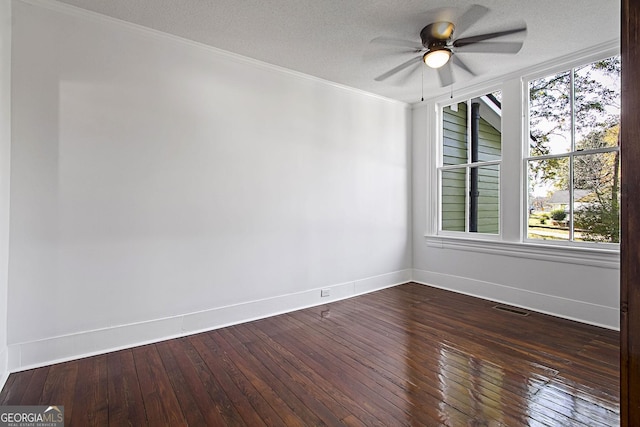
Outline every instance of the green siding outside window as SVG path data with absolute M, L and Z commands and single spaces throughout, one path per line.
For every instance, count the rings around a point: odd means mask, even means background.
M 501 133 L 499 127 L 499 103 L 493 105 L 493 120 L 483 116 L 483 112 L 491 111 L 487 105 L 480 107 L 480 115 L 478 131 L 478 145 L 477 162 L 471 163 L 471 132 L 468 115 L 470 102 L 459 102 L 457 108 L 445 107 L 442 111 L 442 131 L 443 135 L 442 154 L 442 166 L 450 168 L 441 169 L 441 229 L 447 231 L 468 231 L 470 211 L 470 198 L 467 193 L 471 187 L 472 169 L 477 169 L 477 233 L 498 234 L 500 221 L 499 214 L 499 186 L 500 168 L 499 164 L 482 165 L 482 163 L 500 161 L 501 157 Z M 484 96 L 483 99 L 475 98 L 472 102 L 492 102 Z

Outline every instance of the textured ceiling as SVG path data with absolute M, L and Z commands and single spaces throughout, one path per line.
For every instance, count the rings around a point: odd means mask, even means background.
M 487 7 L 489 12 L 465 31 L 464 37 L 509 28 L 526 21 L 527 31 L 523 49 L 515 55 L 464 53 L 459 56 L 478 76 L 474 77 L 458 69 L 454 71 L 456 81 L 454 88 L 480 81 L 617 39 L 619 35 L 620 2 L 616 0 L 479 0 L 473 1 L 403 0 L 105 0 L 60 0 L 65 3 L 206 44 L 221 49 L 386 97 L 407 102 L 417 102 L 421 95 L 421 72 L 419 67 L 412 72 L 401 73 L 383 82 L 376 82 L 374 78 L 415 55 L 400 48 L 371 44 L 371 40 L 380 36 L 419 41 L 419 31 L 437 15 L 436 11 L 446 8 L 453 20 L 474 3 Z M 435 71 L 425 68 L 424 77 L 425 98 L 446 91 L 440 88 Z

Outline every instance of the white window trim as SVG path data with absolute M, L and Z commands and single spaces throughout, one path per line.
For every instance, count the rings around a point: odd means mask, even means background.
M 620 260 L 619 250 L 610 250 L 597 248 L 535 243 L 498 241 L 486 239 L 469 238 L 440 235 L 425 235 L 427 246 L 436 248 L 461 250 L 514 257 L 556 262 L 560 261 L 566 263 L 607 268 L 618 269 Z
M 526 133 L 528 129 L 527 102 L 526 96 L 521 95 L 517 114 L 521 121 L 508 126 L 518 126 L 519 151 L 518 164 L 519 173 L 517 187 L 520 194 L 517 203 L 506 206 L 507 201 L 503 194 L 502 179 L 506 169 L 510 168 L 507 163 L 515 159 L 505 158 L 505 149 L 502 154 L 501 177 L 500 234 L 496 235 L 462 232 L 438 232 L 439 226 L 440 189 L 438 179 L 442 132 L 440 126 L 441 108 L 481 94 L 502 90 L 504 96 L 506 87 L 512 90 L 517 86 L 522 94 L 526 90 L 524 82 L 556 72 L 584 63 L 620 54 L 619 41 L 612 41 L 556 60 L 541 64 L 525 71 L 515 72 L 481 84 L 459 89 L 455 97 L 443 95 L 427 101 L 427 167 L 426 224 L 425 239 L 428 247 L 470 251 L 556 262 L 560 260 L 567 263 L 590 266 L 618 269 L 620 260 L 619 245 L 609 244 L 587 243 L 588 248 L 577 242 L 555 242 L 526 239 L 524 215 L 527 205 L 524 172 Z M 510 216 L 517 215 L 517 227 L 505 225 L 507 208 Z M 510 143 L 504 139 L 505 124 L 503 120 L 503 144 Z M 508 178 L 505 173 L 504 179 L 514 179 L 515 174 Z

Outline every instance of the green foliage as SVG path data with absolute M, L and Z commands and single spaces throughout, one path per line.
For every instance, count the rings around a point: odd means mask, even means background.
M 585 198 L 585 204 L 575 211 L 575 227 L 582 229 L 582 239 L 586 241 L 618 243 L 620 238 L 619 211 L 619 191 L 620 155 L 618 151 L 614 152 L 580 156 L 576 156 L 574 166 L 574 187 L 591 191 L 590 195 Z M 615 146 L 619 145 L 619 124 L 604 130 L 590 132 L 582 142 L 585 148 L 599 148 Z
M 559 209 L 551 212 L 551 216 L 553 220 L 558 221 L 564 221 L 566 217 L 566 213 L 564 210 L 560 209 Z
M 602 154 L 580 155 L 574 157 L 574 171 L 573 188 L 600 191 L 605 188 L 611 189 L 612 181 L 618 174 L 619 170 L 618 157 L 614 153 Z M 576 149 L 585 150 L 619 146 L 619 123 L 608 128 L 593 130 L 582 139 L 576 143 Z M 553 180 L 554 186 L 559 189 L 566 189 L 570 187 L 569 168 L 569 157 L 544 160 L 541 165 L 542 173 L 547 179 Z
M 604 199 L 597 203 L 588 205 L 575 212 L 575 227 L 582 230 L 582 240 L 587 241 L 613 243 L 620 243 L 619 211 L 617 203 L 611 203 L 611 200 Z

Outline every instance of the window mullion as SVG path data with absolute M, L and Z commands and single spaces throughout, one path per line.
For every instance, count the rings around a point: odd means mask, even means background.
M 620 151 L 620 146 L 613 146 L 611 147 L 607 147 L 591 149 L 580 149 L 576 150 L 574 154 L 586 155 L 603 153 Z M 542 160 L 555 159 L 567 157 L 570 153 L 564 153 L 560 154 L 553 154 L 530 157 L 524 157 L 524 161 L 533 160 Z
M 571 129 L 570 133 L 571 137 L 571 143 L 569 159 L 569 220 L 569 241 L 574 241 L 574 202 L 575 198 L 574 191 L 574 154 L 576 146 L 575 135 L 575 121 L 576 117 L 575 110 L 575 68 L 572 67 L 570 77 L 570 112 L 571 124 L 570 122 Z
M 494 160 L 490 161 L 485 161 L 465 164 L 449 165 L 438 167 L 438 170 L 443 170 L 443 171 L 455 169 L 458 169 L 462 167 L 476 168 L 484 166 L 500 165 L 502 161 L 500 160 Z
M 467 166 L 465 175 L 466 177 L 465 181 L 466 185 L 465 194 L 465 232 L 471 232 L 470 228 L 472 211 L 471 208 L 471 169 Z M 473 164 L 472 149 L 472 104 L 471 100 L 466 100 L 467 108 L 467 124 L 466 128 L 467 150 L 467 164 Z
M 465 232 L 469 234 L 470 220 L 470 168 L 466 166 L 465 171 Z

